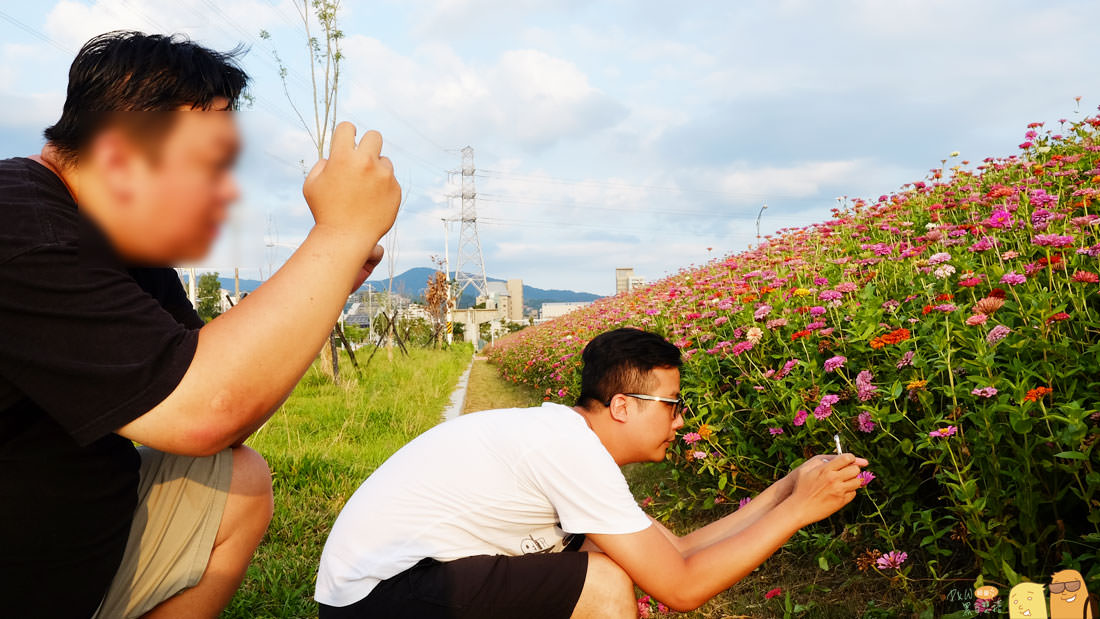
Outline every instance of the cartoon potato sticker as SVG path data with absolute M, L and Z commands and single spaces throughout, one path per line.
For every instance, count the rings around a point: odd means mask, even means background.
M 1088 597 L 1088 591 L 1081 574 L 1075 570 L 1063 570 L 1053 574 L 1051 583 L 1049 587 L 1050 595 L 1050 613 L 1051 619 L 1082 619 L 1092 616 L 1091 609 L 1086 610 L 1086 602 Z
M 1048 619 L 1046 600 L 1043 584 L 1025 582 L 1018 584 L 1011 589 L 1009 597 L 1009 619 Z
M 999 591 L 995 586 L 985 585 L 986 586 L 979 587 L 975 589 L 975 598 L 989 601 L 987 600 L 992 600 L 997 597 Z

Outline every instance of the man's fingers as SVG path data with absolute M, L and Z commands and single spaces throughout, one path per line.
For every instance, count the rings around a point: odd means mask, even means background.
M 321 158 L 316 162 L 307 175 L 303 188 L 303 192 L 305 192 L 305 186 L 309 185 L 314 179 L 322 173 L 327 163 L 327 159 Z
M 380 263 L 384 255 L 384 248 L 379 244 L 374 247 L 368 257 L 366 264 L 366 266 L 372 269 Z
M 365 133 L 361 139 L 357 148 L 357 152 L 362 155 L 368 155 L 377 158 L 380 156 L 382 145 L 382 137 L 380 133 L 371 129 Z
M 341 157 L 355 150 L 355 144 L 356 128 L 354 124 L 347 121 L 343 121 L 336 126 L 332 134 L 330 142 L 330 158 L 341 156 Z

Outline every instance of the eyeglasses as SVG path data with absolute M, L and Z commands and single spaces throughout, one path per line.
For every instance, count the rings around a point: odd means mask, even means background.
M 682 417 L 687 407 L 686 401 L 682 398 L 678 398 L 674 399 L 644 394 L 621 394 L 625 396 L 643 400 L 660 402 L 673 404 L 672 416 L 672 420 Z M 603 405 L 610 406 L 611 400 L 609 400 Z
M 1063 592 L 1063 590 L 1071 592 L 1077 591 L 1080 587 L 1082 581 L 1073 581 L 1056 583 L 1052 582 L 1049 586 L 1050 593 L 1055 593 L 1055 594 Z

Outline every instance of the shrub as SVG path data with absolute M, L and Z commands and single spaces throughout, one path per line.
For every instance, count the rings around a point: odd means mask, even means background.
M 684 350 L 683 391 L 693 406 L 682 443 L 670 450 L 664 486 L 652 505 L 666 515 L 685 510 L 726 509 L 765 487 L 812 454 L 833 451 L 833 434 L 839 434 L 847 450 L 870 459 L 868 486 L 832 522 L 872 528 L 883 551 L 908 552 L 908 561 L 878 570 L 904 579 L 913 568 L 937 580 L 952 574 L 1018 581 L 1020 573 L 1043 579 L 1059 564 L 1100 578 L 1096 549 L 1100 536 L 1100 455 L 1095 448 L 1100 418 L 1100 218 L 1096 215 L 1100 176 L 1099 116 L 1060 124 L 1056 132 L 1033 122 L 1018 155 L 934 168 L 926 179 L 874 200 L 853 199 L 824 223 L 780 231 L 755 248 L 682 271 L 642 290 L 604 299 L 583 310 L 502 339 L 487 351 L 507 379 L 534 386 L 551 399 L 570 402 L 577 394 L 579 352 L 592 335 L 625 324 L 662 333 Z

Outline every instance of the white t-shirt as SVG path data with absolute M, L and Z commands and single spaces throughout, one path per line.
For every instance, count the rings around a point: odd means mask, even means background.
M 547 403 L 535 408 L 486 411 L 462 416 L 432 428 L 396 452 L 356 490 L 337 518 L 322 554 L 314 599 L 329 606 L 344 607 L 364 598 L 381 581 L 396 575 L 429 556 L 443 562 L 478 555 L 513 555 L 561 551 L 568 533 L 627 534 L 644 530 L 652 523 L 635 501 L 618 466 L 579 413 L 563 405 Z

